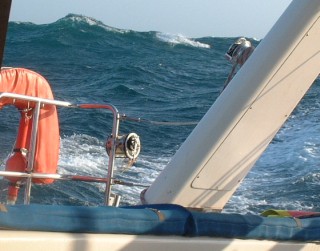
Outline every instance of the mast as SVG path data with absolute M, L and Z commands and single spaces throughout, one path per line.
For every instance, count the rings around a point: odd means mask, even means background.
M 9 19 L 10 12 L 12 0 L 1 0 L 0 5 L 0 68 L 1 68 L 3 60 L 5 44 L 7 31 Z

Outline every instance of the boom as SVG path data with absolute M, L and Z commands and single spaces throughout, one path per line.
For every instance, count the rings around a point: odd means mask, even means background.
M 182 145 L 166 168 L 144 194 L 145 203 L 174 203 L 193 208 L 209 208 L 218 210 L 222 209 L 260 156 L 319 74 L 320 68 L 320 0 L 294 0 L 272 29 L 262 41 L 245 64 L 232 80 L 191 134 Z

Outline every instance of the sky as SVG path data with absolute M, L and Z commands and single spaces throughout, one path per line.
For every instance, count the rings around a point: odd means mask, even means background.
M 180 34 L 192 38 L 196 38 L 209 36 L 222 37 L 234 37 L 241 36 L 252 37 L 260 39 L 264 37 L 292 0 L 178 0 L 66 0 L 12 0 L 12 4 L 10 17 L 10 21 L 26 21 L 38 24 L 45 24 L 54 22 L 70 13 L 83 15 L 97 19 L 105 24 L 116 28 L 133 30 L 138 31 L 158 31 L 171 34 Z

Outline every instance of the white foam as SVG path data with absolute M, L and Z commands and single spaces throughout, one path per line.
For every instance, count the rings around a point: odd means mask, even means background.
M 88 24 L 89 25 L 94 26 L 98 26 L 108 31 L 110 31 L 120 33 L 127 33 L 131 31 L 124 29 L 120 29 L 116 28 L 106 25 L 100 21 L 97 20 L 91 17 L 89 17 L 82 15 L 77 15 L 71 14 L 73 15 L 68 16 L 69 19 L 74 22 L 84 22 Z
M 102 142 L 95 138 L 87 135 L 81 134 L 79 135 L 75 134 L 71 136 L 65 137 L 61 140 L 60 154 L 59 161 L 59 172 L 61 173 L 85 175 L 85 174 L 96 175 L 105 175 L 107 168 L 108 158 Z
M 169 43 L 174 45 L 179 44 L 187 45 L 200 48 L 210 48 L 210 45 L 199 42 L 184 36 L 180 34 L 173 34 L 157 32 L 156 35 L 157 38 L 161 41 Z
M 84 175 L 89 175 L 99 177 L 107 177 L 108 157 L 104 147 L 104 142 L 98 140 L 97 138 L 82 134 L 75 134 L 61 139 L 61 147 L 59 165 L 59 173 L 63 174 Z M 122 159 L 116 159 L 116 168 L 114 172 L 114 177 L 128 183 L 144 185 L 142 186 L 131 186 L 115 185 L 111 188 L 113 192 L 122 196 L 122 202 L 126 204 L 138 204 L 141 191 L 151 184 L 166 165 L 170 159 L 169 157 L 155 157 L 140 155 L 136 163 L 131 167 L 127 169 L 127 162 Z M 90 183 L 88 186 L 94 186 L 103 195 L 105 188 L 105 184 Z

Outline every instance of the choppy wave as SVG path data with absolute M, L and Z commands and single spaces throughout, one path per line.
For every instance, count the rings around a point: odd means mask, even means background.
M 73 24 L 77 23 L 80 24 L 87 24 L 91 26 L 95 26 L 100 27 L 106 30 L 107 31 L 109 31 L 121 33 L 126 33 L 131 31 L 124 29 L 120 29 L 113 27 L 109 26 L 98 20 L 94 18 L 82 15 L 72 14 L 68 14 L 67 16 L 57 21 L 57 23 L 62 22 L 70 22 Z

